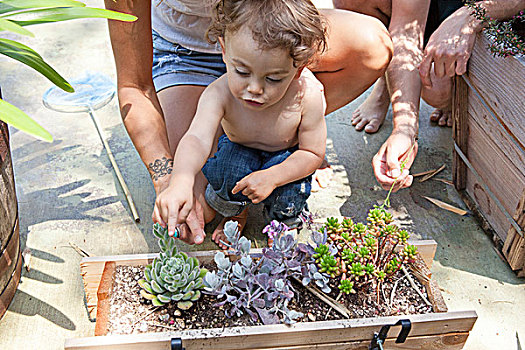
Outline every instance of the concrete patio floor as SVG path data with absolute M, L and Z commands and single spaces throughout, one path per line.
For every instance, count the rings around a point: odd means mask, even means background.
M 94 324 L 88 320 L 79 268 L 81 257 L 69 244 L 75 244 L 93 256 L 158 252 L 156 240 L 151 233 L 151 211 L 155 196 L 148 174 L 132 145 L 122 124 L 115 99 L 96 113 L 101 121 L 109 143 L 131 192 L 141 218 L 141 224 L 134 223 L 126 200 L 88 113 L 68 114 L 51 111 L 42 105 L 42 95 L 52 84 L 30 69 L 4 58 L 0 58 L 0 83 L 5 100 L 21 108 L 53 134 L 54 143 L 43 143 L 11 127 L 11 144 L 18 198 L 22 247 L 32 249 L 31 271 L 24 270 L 18 291 L 6 314 L 0 322 L 0 349 L 61 349 L 66 338 L 89 336 L 94 332 Z M 466 208 L 453 186 L 436 181 L 415 182 L 412 187 L 393 195 L 391 205 L 397 221 L 419 238 L 437 240 L 438 248 L 432 270 L 433 276 L 440 286 L 450 310 L 476 310 L 479 317 L 465 349 L 518 349 L 517 335 L 525 342 L 525 280 L 516 278 L 508 266 L 496 253 L 491 241 L 472 216 L 462 217 L 439 208 L 424 199 L 422 195 L 433 197 L 459 207 Z M 334 179 L 328 188 L 314 194 L 309 198 L 310 210 L 320 217 L 342 215 L 364 220 L 368 209 L 385 198 L 386 192 L 377 185 L 370 166 L 371 158 L 391 131 L 391 112 L 383 128 L 375 135 L 356 132 L 350 122 L 351 114 L 368 95 L 369 91 L 354 102 L 327 117 L 328 141 L 327 156 L 335 172 Z M 86 70 L 100 72 L 115 80 L 114 65 L 105 20 L 82 20 L 73 22 L 33 27 L 37 38 L 24 38 L 24 43 L 36 50 L 66 78 L 74 78 Z M 441 128 L 427 121 L 432 109 L 423 103 L 421 109 L 420 151 L 411 171 L 415 173 L 447 165 L 440 177 L 451 179 L 452 140 L 450 128 Z M 251 212 L 253 218 L 246 227 L 246 236 L 257 241 L 260 247 L 264 244 L 260 207 L 254 207 Z M 203 245 L 197 247 L 179 246 L 186 250 L 217 248 L 208 238 Z M 91 0 L 88 5 L 102 7 L 104 2 Z

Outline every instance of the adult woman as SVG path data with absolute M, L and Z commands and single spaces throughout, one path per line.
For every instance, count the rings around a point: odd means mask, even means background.
M 152 1 L 138 0 L 118 1 L 104 0 L 107 8 L 136 15 L 139 19 L 133 23 L 108 22 L 117 69 L 119 102 L 125 126 L 136 148 L 151 174 L 156 193 L 160 193 L 168 185 L 173 155 L 181 138 L 189 126 L 194 115 L 199 97 L 207 84 L 224 72 L 218 59 L 219 48 L 208 44 L 204 37 L 211 13 L 210 0 L 156 0 Z M 385 26 L 377 19 L 348 11 L 332 10 L 322 10 L 328 25 L 328 49 L 310 68 L 324 85 L 327 104 L 327 114 L 342 107 L 365 91 L 374 81 L 384 73 L 392 55 L 392 44 Z M 189 228 L 182 227 L 180 238 L 189 244 L 202 243 L 204 236 L 202 211 L 197 201 L 186 222 Z M 205 188 L 205 179 L 201 173 L 195 184 L 195 198 L 202 196 Z M 154 79 L 151 72 L 152 60 L 154 64 Z M 151 51 L 153 46 L 155 50 L 155 61 Z M 173 67 L 165 70 L 166 66 Z

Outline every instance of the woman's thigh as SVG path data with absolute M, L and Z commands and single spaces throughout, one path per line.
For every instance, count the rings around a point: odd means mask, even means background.
M 157 94 L 163 111 L 171 153 L 174 154 L 180 140 L 188 129 L 192 121 L 196 111 L 198 101 L 206 86 L 182 85 L 178 85 L 164 89 Z
M 324 85 L 327 104 L 327 113 L 334 111 L 352 101 L 362 93 L 384 74 L 392 56 L 393 50 L 392 42 L 385 26 L 377 18 L 345 10 L 324 9 L 320 11 L 328 21 L 328 41 L 327 50 L 318 57 L 309 67 Z

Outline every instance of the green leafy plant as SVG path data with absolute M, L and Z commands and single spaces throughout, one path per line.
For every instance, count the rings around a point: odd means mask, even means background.
M 368 288 L 372 288 L 378 291 L 381 283 L 398 272 L 404 265 L 414 261 L 417 254 L 417 247 L 406 244 L 409 234 L 392 223 L 392 215 L 382 207 L 375 207 L 369 211 L 366 225 L 362 223 L 354 223 L 349 219 L 345 218 L 341 224 L 336 218 L 328 218 L 321 229 L 327 241 L 313 239 L 317 244 L 312 247 L 313 252 L 312 257 L 319 268 L 319 272 L 324 273 L 333 279 L 340 278 L 338 287 L 341 292 L 347 294 L 363 291 Z M 321 233 L 313 233 L 318 236 Z
M 193 303 L 199 299 L 201 295 L 201 290 L 204 286 L 203 282 L 203 278 L 208 271 L 204 268 L 200 268 L 198 260 L 194 257 L 189 257 L 184 253 L 178 251 L 173 238 L 169 236 L 166 228 L 162 228 L 157 222 L 153 228 L 153 232 L 159 239 L 159 245 L 161 249 L 160 256 L 154 259 L 152 263 L 145 268 L 144 275 L 145 279 L 140 279 L 138 282 L 141 287 L 140 294 L 145 298 L 151 300 L 153 305 L 157 306 L 161 306 L 172 301 L 177 302 L 177 307 L 182 310 L 186 310 L 192 307 Z
M 525 44 L 523 36 L 523 30 L 525 23 L 525 11 L 521 11 L 508 20 L 504 21 L 497 20 L 492 18 L 487 15 L 485 8 L 474 0 L 470 0 L 466 2 L 466 6 L 472 10 L 472 16 L 483 23 L 485 33 L 492 39 L 492 43 L 489 45 L 489 49 L 494 57 L 506 57 L 520 54 L 525 56 Z
M 87 7 L 84 3 L 72 0 L 1 0 L 0 5 L 0 32 L 8 31 L 20 35 L 34 37 L 33 33 L 25 27 L 32 25 L 64 21 L 83 18 L 104 18 L 125 21 L 133 21 L 138 18 L 131 15 L 103 9 Z M 36 70 L 57 86 L 67 92 L 74 92 L 74 88 L 34 50 L 20 42 L 4 38 L 0 37 L 0 53 L 20 62 Z M 42 127 L 21 110 L 3 100 L 0 100 L 0 120 L 5 122 L 31 135 L 48 142 L 52 142 L 52 136 Z

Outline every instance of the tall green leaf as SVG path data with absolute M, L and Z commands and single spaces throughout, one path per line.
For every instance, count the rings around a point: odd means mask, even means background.
M 0 18 L 0 32 L 3 31 L 8 31 L 23 35 L 34 37 L 34 34 L 28 30 L 21 26 L 11 21 Z
M 36 70 L 47 78 L 56 85 L 65 91 L 70 92 L 75 92 L 72 86 L 50 66 L 44 61 L 40 55 L 30 48 L 15 41 L 0 38 L 0 54 L 3 54 L 21 62 Z
M 8 19 L 22 26 L 70 20 L 84 18 L 104 18 L 123 21 L 133 21 L 137 19 L 135 16 L 104 9 L 85 7 L 70 7 L 68 8 L 55 8 L 31 10 L 20 12 L 13 14 L 7 14 L 0 16 L 5 19 Z
M 38 0 L 4 0 L 0 2 L 0 14 L 11 12 L 19 11 L 20 9 L 39 8 L 45 8 L 68 7 L 82 7 L 87 6 L 83 3 L 78 1 L 70 0 L 44 0 L 46 1 Z
M 32 119 L 25 113 L 16 107 L 3 100 L 0 99 L 0 120 L 1 120 L 22 131 L 47 142 L 51 142 L 53 139 L 50 133 Z

